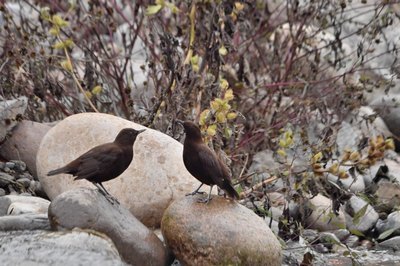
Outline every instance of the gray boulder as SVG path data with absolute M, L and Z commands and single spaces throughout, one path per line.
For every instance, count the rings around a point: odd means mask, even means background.
M 138 220 L 125 208 L 121 205 L 117 204 L 112 204 L 96 189 L 90 189 L 82 188 L 65 192 L 54 199 L 50 205 L 49 210 L 49 218 L 52 228 L 58 230 L 78 228 L 89 229 L 103 233 L 112 239 L 120 254 L 125 261 L 133 265 L 164 265 L 167 261 L 167 253 L 162 243 L 155 234 L 151 231 Z
M 281 265 L 282 261 L 282 253 L 280 243 L 265 222 L 253 212 L 245 207 L 231 200 L 216 196 L 207 204 L 197 202 L 199 196 L 189 196 L 184 198 L 174 201 L 165 212 L 162 221 L 162 232 L 167 245 L 172 251 L 178 260 L 185 265 Z

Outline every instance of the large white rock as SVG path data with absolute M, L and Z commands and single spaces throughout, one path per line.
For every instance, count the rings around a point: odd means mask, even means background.
M 144 133 L 139 135 L 134 145 L 134 157 L 128 169 L 120 176 L 103 184 L 109 192 L 113 195 L 143 223 L 148 226 L 159 227 L 163 212 L 172 200 L 183 196 L 187 193 L 193 191 L 200 183 L 188 173 L 183 163 L 182 154 L 183 145 L 165 134 L 152 129 L 147 129 Z M 64 174 L 48 177 L 46 172 L 65 165 L 93 147 L 105 143 L 113 141 L 120 130 L 129 127 L 142 130 L 144 127 L 135 123 L 112 115 L 93 113 L 83 113 L 68 117 L 49 130 L 42 141 L 37 154 L 37 173 L 44 190 L 51 200 L 64 191 L 80 187 L 87 187 L 95 189 L 94 185 L 85 180 L 74 181 L 72 176 Z

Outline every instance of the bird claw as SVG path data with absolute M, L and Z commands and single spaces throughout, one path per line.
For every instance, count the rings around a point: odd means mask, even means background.
M 198 198 L 197 201 L 199 203 L 203 203 L 207 204 L 213 199 L 211 197 L 208 197 L 204 198 Z
M 198 194 L 205 194 L 205 192 L 203 191 L 196 191 L 189 193 L 185 194 L 185 196 L 192 196 Z
M 120 204 L 118 200 L 114 197 L 110 195 L 105 195 L 106 198 L 113 206 L 115 203 L 119 205 Z

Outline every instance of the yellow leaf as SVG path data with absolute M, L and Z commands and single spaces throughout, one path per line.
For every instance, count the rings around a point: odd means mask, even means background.
M 164 6 L 165 4 L 165 0 L 156 0 L 156 4 L 159 5 L 160 5 Z
M 219 83 L 221 90 L 225 90 L 228 89 L 229 85 L 228 81 L 227 80 L 222 78 Z
M 210 113 L 210 110 L 209 109 L 205 109 L 200 115 L 199 123 L 202 127 L 203 126 L 206 124 L 206 121 Z
M 73 70 L 71 62 L 67 60 L 65 60 L 60 63 L 61 67 L 68 71 L 68 72 L 72 72 L 72 68 Z
M 227 89 L 224 95 L 224 99 L 228 101 L 232 100 L 234 98 L 233 91 L 232 89 L 228 89 L 228 91 Z
M 340 170 L 339 174 L 339 178 L 341 179 L 345 179 L 349 177 L 349 176 L 344 170 Z
M 92 93 L 89 91 L 85 91 L 85 96 L 86 94 L 87 98 L 91 99 L 92 97 Z
M 149 5 L 146 9 L 145 15 L 148 16 L 156 14 L 162 9 L 163 5 L 159 4 L 155 5 Z
M 60 30 L 58 26 L 53 26 L 49 31 L 50 34 L 54 36 L 58 36 L 60 34 Z
M 225 123 L 226 121 L 226 117 L 225 113 L 221 112 L 218 112 L 216 116 L 217 122 L 221 123 Z
M 237 117 L 237 113 L 233 112 L 231 112 L 227 114 L 227 119 L 230 120 L 235 119 Z
M 101 93 L 102 91 L 102 87 L 99 85 L 98 85 L 94 87 L 91 92 L 92 92 L 92 94 L 96 95 Z
M 361 157 L 360 153 L 357 151 L 355 151 L 351 153 L 349 159 L 354 162 L 358 161 Z
M 222 102 L 221 106 L 221 110 L 225 111 L 229 111 L 231 107 L 225 100 L 224 102 Z
M 179 8 L 174 5 L 173 3 L 167 2 L 165 4 L 170 10 L 171 8 L 172 13 L 176 14 L 180 12 Z
M 210 107 L 215 111 L 219 109 L 220 105 L 220 103 L 215 100 L 210 102 Z
M 282 149 L 278 149 L 277 152 L 277 154 L 283 157 L 286 157 L 286 152 Z
M 214 136 L 216 135 L 216 131 L 217 127 L 214 123 L 213 125 L 210 125 L 207 129 L 207 134 L 210 136 Z
M 394 150 L 395 149 L 395 145 L 393 139 L 391 138 L 387 139 L 385 141 L 385 148 L 388 149 Z
M 339 170 L 339 164 L 336 162 L 329 167 L 329 172 L 335 175 L 337 175 Z
M 226 127 L 224 131 L 224 135 L 226 138 L 230 138 L 232 135 L 232 130 L 230 128 Z
M 240 2 L 235 2 L 235 9 L 238 11 L 242 11 L 244 8 L 244 4 Z
M 69 25 L 70 24 L 59 15 L 53 15 L 52 19 L 52 23 L 59 27 L 60 28 L 64 27 Z
M 223 56 L 225 56 L 228 52 L 224 45 L 222 45 L 219 49 L 219 54 Z
M 312 161 L 314 162 L 318 162 L 322 159 L 323 155 L 322 152 L 319 152 L 313 156 Z
M 49 7 L 44 7 L 46 8 L 42 8 L 40 11 L 40 17 L 44 20 L 50 20 L 50 18 Z
M 279 146 L 283 148 L 287 147 L 287 144 L 285 140 L 284 139 L 280 139 L 279 142 Z

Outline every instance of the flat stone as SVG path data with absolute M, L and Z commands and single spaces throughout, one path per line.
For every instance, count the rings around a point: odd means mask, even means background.
M 28 214 L 0 216 L 0 231 L 6 231 L 27 230 L 50 230 L 50 224 L 48 219 L 47 214 L 36 214 L 28 213 Z
M 0 172 L 0 187 L 5 187 L 14 181 L 16 179 L 13 176 L 6 173 Z
M 108 191 L 120 201 L 122 205 L 127 207 L 141 222 L 150 227 L 159 227 L 162 215 L 172 200 L 181 197 L 197 188 L 200 183 L 190 175 L 184 166 L 182 157 L 183 145 L 161 132 L 151 129 L 146 129 L 146 131 L 139 135 L 134 145 L 134 154 L 133 161 L 125 172 L 118 177 L 103 184 Z M 64 174 L 48 177 L 48 171 L 63 166 L 95 146 L 113 141 L 119 131 L 123 128 L 143 129 L 144 127 L 127 120 L 107 114 L 86 113 L 69 116 L 52 128 L 44 137 L 38 152 L 37 167 L 39 179 L 44 190 L 51 200 L 65 191 L 82 187 L 94 188 L 93 184 L 85 180 L 74 181 L 72 176 Z
M 39 214 L 47 214 L 50 201 L 44 199 L 39 197 L 30 196 L 12 195 L 8 195 L 6 196 L 0 197 L 0 216 L 11 214 L 16 215 L 28 213 Z
M 124 260 L 133 265 L 164 265 L 167 261 L 167 253 L 162 243 L 155 234 L 134 217 L 126 208 L 116 203 L 112 204 L 96 189 L 82 188 L 68 191 L 60 195 L 53 200 L 49 208 L 49 218 L 52 228 L 57 230 L 72 229 L 76 227 L 86 229 L 95 230 L 104 234 L 111 238 Z
M 161 228 L 167 245 L 172 251 L 178 260 L 184 265 L 281 265 L 282 259 L 281 245 L 275 236 L 262 219 L 249 209 L 231 200 L 216 196 L 208 204 L 200 203 L 197 201 L 200 196 L 188 196 L 181 199 L 176 200 L 168 207 L 163 216 Z
M 104 235 L 93 231 L 71 231 L 57 232 L 39 231 L 20 231 L 0 232 L 1 245 L 0 250 L 0 258 L 1 264 L 5 266 L 24 265 L 38 265 L 42 266 L 65 265 L 90 265 L 113 266 L 127 266 L 127 264 L 120 259 L 118 252 L 110 239 Z
M 322 232 L 340 229 L 345 227 L 346 223 L 345 217 L 343 211 L 339 210 L 338 216 L 332 215 L 332 201 L 328 198 L 322 195 L 319 194 L 307 202 L 306 207 L 313 212 L 307 217 L 305 221 L 306 225 L 306 228 L 318 230 Z
M 386 237 L 384 238 L 396 236 L 400 235 L 400 211 L 396 211 L 391 213 L 390 213 L 387 218 L 388 219 L 382 220 L 378 220 L 376 224 L 376 229 L 379 234 L 385 233 L 386 231 L 391 230 L 392 233 Z
M 356 196 L 352 196 L 345 206 L 345 210 L 346 224 L 350 232 L 354 230 L 358 231 L 362 233 L 366 233 L 372 229 L 375 225 L 379 218 L 379 216 L 372 206 L 362 199 Z M 367 206 L 365 213 L 358 218 L 356 217 L 361 213 L 359 213 L 363 207 Z

